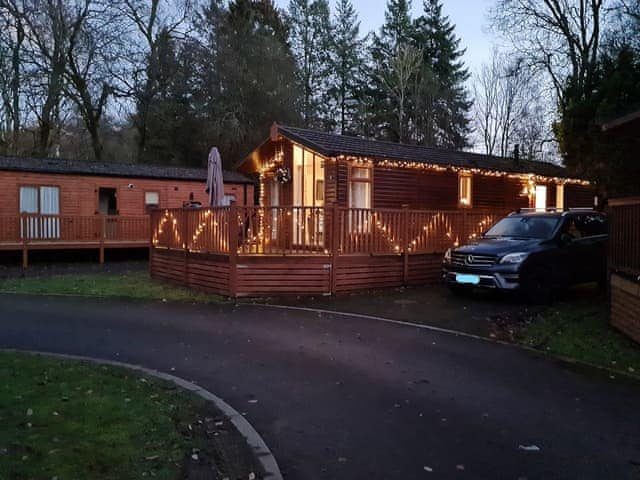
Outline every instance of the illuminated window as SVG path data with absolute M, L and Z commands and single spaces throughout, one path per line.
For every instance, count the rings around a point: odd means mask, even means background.
M 350 176 L 349 195 L 349 208 L 367 209 L 371 209 L 371 168 L 367 167 L 355 166 L 351 168 Z
M 144 200 L 145 198 L 145 210 L 148 211 L 153 208 L 157 208 L 159 205 L 159 192 L 152 191 L 148 191 L 143 195 L 145 195 Z
M 467 173 L 462 173 L 459 177 L 459 203 L 461 207 L 468 208 L 472 206 L 472 175 Z
M 556 208 L 562 210 L 564 209 L 564 185 L 559 183 L 556 187 Z
M 535 206 L 536 210 L 545 210 L 547 207 L 547 187 L 542 185 L 536 185 L 535 190 Z

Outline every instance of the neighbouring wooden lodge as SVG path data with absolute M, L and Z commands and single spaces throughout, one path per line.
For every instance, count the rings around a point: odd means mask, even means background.
M 610 320 L 612 325 L 640 344 L 640 184 L 631 185 L 630 196 L 609 200 L 609 232 L 610 310 Z M 613 142 L 624 142 L 629 145 L 633 142 L 640 147 L 640 109 L 627 115 L 615 119 L 602 125 L 602 128 Z M 638 150 L 631 149 L 637 155 Z
M 593 206 L 595 190 L 588 182 L 570 177 L 564 168 L 552 164 L 362 139 L 273 124 L 269 138 L 238 164 L 238 171 L 259 179 L 259 206 L 237 206 L 193 212 L 167 209 L 152 216 L 153 240 L 151 271 L 153 275 L 212 292 L 231 296 L 277 294 L 335 294 L 366 288 L 396 286 L 429 282 L 438 279 L 442 253 L 449 247 L 482 233 L 499 217 L 518 208 L 564 208 Z
M 39 249 L 76 249 L 87 248 L 98 249 L 102 261 L 105 248 L 149 247 L 151 237 L 148 212 L 154 208 L 181 208 L 186 204 L 209 203 L 206 188 L 207 169 L 199 169 L 137 164 L 107 163 L 0 156 L 0 250 L 23 250 L 25 265 L 28 251 Z M 254 185 L 252 180 L 236 172 L 224 171 L 225 199 L 227 203 L 235 202 L 239 205 L 252 205 L 254 201 Z

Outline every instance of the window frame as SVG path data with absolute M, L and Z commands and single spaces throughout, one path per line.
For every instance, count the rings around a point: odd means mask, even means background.
M 458 206 L 465 209 L 473 207 L 473 174 L 470 172 L 460 172 L 458 176 Z M 463 182 L 468 181 L 468 200 L 469 201 L 465 202 L 466 198 L 463 197 Z
M 151 213 L 148 211 L 152 208 L 160 208 L 161 200 L 161 192 L 158 190 L 144 190 L 143 193 L 143 207 L 145 214 Z M 147 203 L 147 198 L 146 198 L 148 193 L 153 193 L 157 194 L 158 198 L 158 203 L 154 205 L 155 204 L 151 204 Z
M 373 209 L 373 200 L 374 196 L 373 187 L 374 183 L 373 179 L 374 171 L 374 166 L 371 164 L 358 164 L 354 162 L 349 165 L 347 183 L 348 183 L 347 202 L 347 208 L 368 209 Z M 356 207 L 352 205 L 352 185 L 355 183 L 366 183 L 370 185 L 369 192 L 368 207 Z M 366 178 L 356 177 L 352 174 L 354 169 L 366 169 L 368 173 Z
M 62 215 L 62 205 L 61 201 L 62 197 L 62 187 L 58 184 L 32 184 L 18 184 L 17 195 L 17 207 L 18 215 L 42 215 L 41 210 L 41 187 L 57 188 L 58 192 L 58 201 L 59 211 L 58 215 Z M 36 189 L 37 197 L 36 203 L 37 205 L 37 213 L 30 213 L 22 212 L 21 209 L 20 199 L 21 195 L 21 189 L 24 188 L 32 188 Z

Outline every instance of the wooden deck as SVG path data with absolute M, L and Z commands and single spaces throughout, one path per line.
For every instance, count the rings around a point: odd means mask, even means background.
M 261 295 L 324 295 L 345 293 L 366 289 L 430 283 L 438 281 L 443 253 L 448 248 L 482 233 L 506 211 L 435 211 L 400 209 L 360 209 L 304 207 L 232 207 L 192 210 L 165 210 L 154 212 L 151 219 L 152 237 L 150 268 L 152 276 L 213 293 L 235 297 Z
M 25 214 L 18 216 L 8 216 L 0 217 L 0 250 L 9 251 L 22 251 L 23 266 L 27 268 L 29 251 L 38 250 L 68 250 L 93 249 L 98 250 L 100 263 L 104 262 L 104 253 L 106 249 L 127 248 L 147 248 L 150 244 L 150 216 L 105 216 L 99 215 L 85 216 L 35 215 Z

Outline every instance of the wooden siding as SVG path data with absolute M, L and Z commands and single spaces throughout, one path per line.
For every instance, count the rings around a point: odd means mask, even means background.
M 208 293 L 226 295 L 230 294 L 229 285 L 230 269 L 228 256 L 189 253 L 176 251 L 157 249 L 151 249 L 150 258 L 150 273 L 153 278 L 174 283 L 192 288 Z
M 182 207 L 182 203 L 189 200 L 191 192 L 195 201 L 205 204 L 209 201 L 204 182 L 164 179 L 150 179 L 34 173 L 26 172 L 0 171 L 0 216 L 19 214 L 19 188 L 23 185 L 46 186 L 58 186 L 60 190 L 60 214 L 70 216 L 88 216 L 96 214 L 98 210 L 98 191 L 99 187 L 115 188 L 117 192 L 118 214 L 124 216 L 145 214 L 144 197 L 145 191 L 159 192 L 161 208 L 175 208 Z M 225 195 L 236 195 L 236 200 L 239 205 L 245 205 L 245 184 L 225 184 Z M 254 185 L 246 184 L 246 199 L 249 204 L 253 204 Z M 129 183 L 134 186 L 129 189 Z
M 229 261 L 229 256 L 189 253 L 162 249 L 152 249 L 150 257 L 150 271 L 153 278 L 181 285 L 208 293 L 237 297 L 275 295 L 313 295 L 344 294 L 360 290 L 399 287 L 405 285 L 433 284 L 440 280 L 442 254 L 418 254 L 409 256 L 407 276 L 407 282 L 404 277 L 403 257 L 399 255 L 340 257 L 333 268 L 331 256 L 248 256 L 238 258 L 236 264 Z
M 588 208 L 594 206 L 594 197 L 597 191 L 594 187 L 590 186 L 577 185 L 573 184 L 566 184 L 564 188 L 565 202 L 565 208 Z
M 634 340 L 640 343 L 640 284 L 617 274 L 612 273 L 611 278 L 611 303 L 610 320 L 611 324 Z

